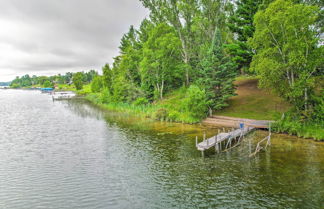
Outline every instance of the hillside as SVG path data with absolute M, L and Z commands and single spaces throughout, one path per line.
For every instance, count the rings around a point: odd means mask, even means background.
M 234 82 L 237 86 L 237 96 L 232 97 L 229 101 L 229 106 L 223 110 L 215 112 L 215 115 L 218 115 L 234 117 L 254 119 L 261 120 L 274 120 L 280 117 L 282 113 L 283 113 L 289 109 L 289 104 L 282 99 L 270 92 L 266 90 L 258 88 L 258 79 L 252 78 L 240 77 Z

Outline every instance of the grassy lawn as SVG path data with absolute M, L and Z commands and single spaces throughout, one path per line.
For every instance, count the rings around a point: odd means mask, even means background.
M 215 115 L 219 115 L 235 117 L 264 120 L 275 120 L 280 118 L 281 114 L 285 112 L 290 108 L 289 104 L 277 96 L 272 93 L 268 91 L 263 89 L 259 89 L 257 85 L 258 83 L 258 79 L 254 77 L 238 77 L 235 82 L 237 86 L 237 91 L 235 92 L 239 95 L 232 97 L 229 101 L 229 106 L 222 110 L 215 112 Z

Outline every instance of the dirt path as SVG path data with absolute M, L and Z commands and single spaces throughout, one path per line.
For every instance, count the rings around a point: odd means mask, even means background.
M 214 115 L 214 116 L 206 118 L 202 123 L 205 125 L 219 127 L 229 127 L 238 128 L 240 127 L 240 123 L 244 123 L 246 127 L 247 126 L 248 126 L 256 128 L 260 128 L 264 129 L 268 128 L 270 123 L 275 121 L 263 120 L 254 120 L 250 119 L 240 118 L 231 117 Z

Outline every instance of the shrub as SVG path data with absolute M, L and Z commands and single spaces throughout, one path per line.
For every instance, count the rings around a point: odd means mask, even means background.
M 149 101 L 144 97 L 140 97 L 136 99 L 133 103 L 135 105 L 145 105 L 149 103 Z
M 155 114 L 154 118 L 158 120 L 165 121 L 168 117 L 168 111 L 166 109 L 162 108 L 158 109 L 155 113 Z
M 44 87 L 47 88 L 53 88 L 53 83 L 47 80 L 47 81 L 44 82 Z
M 100 96 L 100 100 L 102 104 L 108 104 L 111 100 L 111 96 L 110 92 L 108 88 L 104 88 L 101 93 Z
M 77 90 L 81 90 L 83 87 L 83 74 L 82 72 L 78 72 L 74 74 L 72 79 L 75 86 Z
M 102 76 L 96 76 L 91 83 L 91 91 L 95 93 L 100 92 L 103 87 L 103 81 Z
M 205 117 L 208 109 L 205 91 L 201 89 L 197 86 L 195 85 L 191 85 L 188 89 L 186 93 L 186 96 L 184 100 L 183 105 L 184 109 L 188 112 L 190 112 L 191 116 L 199 119 Z

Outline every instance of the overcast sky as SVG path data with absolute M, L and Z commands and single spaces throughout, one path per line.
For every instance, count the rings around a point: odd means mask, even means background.
M 0 0 L 0 81 L 9 81 L 15 78 L 15 76 L 21 76 L 25 74 L 36 75 L 50 75 L 72 71 L 84 71 L 92 69 L 100 70 L 105 63 L 112 63 L 112 58 L 118 54 L 118 48 L 121 36 L 128 31 L 130 25 L 137 27 L 144 18 L 148 16 L 148 12 L 143 7 L 138 0 Z

